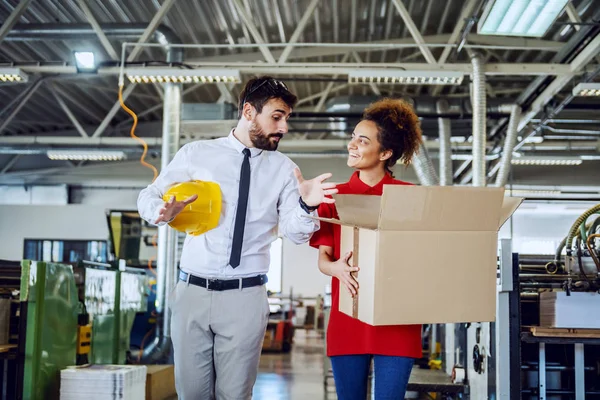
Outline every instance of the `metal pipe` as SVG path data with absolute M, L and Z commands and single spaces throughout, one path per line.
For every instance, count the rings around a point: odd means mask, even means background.
M 90 24 L 16 24 L 6 37 L 5 41 L 26 41 L 49 40 L 71 40 L 75 38 L 78 40 L 98 40 L 97 34 L 94 29 Z M 165 25 L 160 25 L 152 35 L 153 40 L 163 46 L 167 52 L 167 58 L 174 60 L 170 62 L 182 62 L 183 58 L 183 49 L 170 46 L 168 45 L 181 44 L 182 42 L 175 32 Z M 100 27 L 107 37 L 123 39 L 138 39 L 144 32 L 148 24 L 138 23 L 127 24 L 121 23 L 115 23 L 113 24 L 101 24 Z
M 471 116 L 475 111 L 477 103 L 471 99 L 465 98 L 452 98 L 448 97 L 444 98 L 448 106 L 446 112 L 442 113 L 438 110 L 438 105 L 439 97 L 425 96 L 420 96 L 416 98 L 410 97 L 403 97 L 402 99 L 411 104 L 417 114 L 421 117 L 425 115 L 432 117 L 443 117 L 447 118 L 467 116 Z M 370 95 L 349 95 L 347 96 L 336 96 L 327 101 L 325 110 L 330 113 L 339 113 L 342 109 L 344 113 L 356 113 L 360 116 L 366 107 L 372 103 L 380 99 L 380 96 Z M 511 99 L 491 98 L 486 101 L 486 113 L 498 116 L 508 116 L 510 113 L 510 106 L 515 103 Z M 301 112 L 302 116 L 309 114 Z
M 167 225 L 162 225 L 158 231 L 157 281 L 156 299 L 157 327 L 161 324 L 161 328 L 156 330 L 155 340 L 149 347 L 145 349 L 141 359 L 145 362 L 153 362 L 159 360 L 169 353 L 171 346 L 171 314 L 169 308 L 169 294 L 176 282 L 177 261 L 176 257 L 177 251 L 177 233 Z M 164 88 L 163 127 L 161 153 L 161 169 L 165 169 L 173 158 L 179 148 L 182 101 L 182 84 L 166 83 Z M 168 59 L 168 62 L 181 62 L 181 59 Z M 183 54 L 176 54 L 178 58 Z
M 511 107 L 511 112 L 504 144 L 501 161 L 500 161 L 498 174 L 496 180 L 495 186 L 500 187 L 504 187 L 507 182 L 511 164 L 513 150 L 516 143 L 518 131 L 517 129 L 521 114 L 521 109 L 519 105 L 516 104 Z
M 473 68 L 472 81 L 472 104 L 474 105 L 473 114 L 473 161 L 472 165 L 473 171 L 473 186 L 486 186 L 486 162 L 485 158 L 486 152 L 486 114 L 487 110 L 486 99 L 486 82 L 483 61 L 480 55 L 476 54 L 471 54 L 471 60 Z
M 451 140 L 451 121 L 447 118 L 438 118 L 439 136 L 440 147 L 439 150 L 439 164 L 440 186 L 453 185 L 452 157 Z M 439 99 L 436 105 L 437 112 L 442 114 L 447 112 L 449 106 L 447 101 L 443 99 Z

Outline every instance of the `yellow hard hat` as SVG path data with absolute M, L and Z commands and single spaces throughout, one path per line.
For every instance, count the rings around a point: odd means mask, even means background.
M 218 225 L 220 217 L 222 200 L 220 187 L 216 182 L 200 181 L 190 181 L 176 184 L 167 190 L 163 197 L 164 202 L 168 202 L 173 195 L 176 201 L 182 201 L 195 194 L 199 196 L 195 201 L 185 207 L 169 224 L 173 229 L 196 236 L 200 235 L 214 228 Z

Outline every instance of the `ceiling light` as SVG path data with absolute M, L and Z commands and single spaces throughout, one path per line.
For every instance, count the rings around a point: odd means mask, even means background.
M 74 53 L 75 61 L 75 65 L 78 72 L 83 73 L 97 72 L 97 67 L 94 53 L 89 51 L 75 51 Z
M 510 163 L 514 165 L 539 166 L 572 166 L 581 165 L 583 161 L 581 158 L 551 158 L 529 157 L 523 157 L 519 158 L 513 158 Z
M 521 197 L 534 196 L 553 196 L 562 194 L 560 190 L 533 190 L 515 189 L 505 190 L 505 196 Z
M 585 96 L 589 97 L 594 96 L 600 96 L 600 83 L 580 83 L 576 85 L 572 92 L 574 96 Z
M 562 12 L 570 0 L 490 0 L 487 4 L 484 10 L 483 15 L 478 24 L 478 34 L 487 35 L 516 36 L 543 37 Z
M 239 70 L 223 69 L 215 69 L 211 70 L 205 69 L 191 69 L 169 68 L 152 68 L 139 68 L 135 69 L 127 68 L 126 73 L 130 82 L 135 83 L 241 83 L 241 78 Z
M 540 144 L 544 142 L 544 138 L 541 136 L 531 136 L 524 138 L 522 136 L 518 136 L 517 139 L 520 143 L 522 141 L 525 143 L 529 143 Z
M 0 82 L 7 83 L 20 83 L 28 81 L 28 75 L 23 72 L 20 68 L 0 68 Z
M 373 83 L 381 85 L 390 84 L 403 84 L 426 85 L 461 85 L 464 76 L 463 72 L 453 71 L 409 71 L 389 69 L 369 70 L 361 69 L 348 72 L 348 82 L 352 84 Z
M 47 156 L 52 160 L 72 160 L 81 161 L 85 160 L 92 161 L 116 161 L 126 159 L 126 155 L 123 151 L 101 150 L 77 150 L 47 150 Z

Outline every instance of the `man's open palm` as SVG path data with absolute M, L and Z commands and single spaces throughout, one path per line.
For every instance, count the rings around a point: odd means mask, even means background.
M 328 196 L 338 193 L 338 190 L 335 183 L 329 183 L 324 181 L 328 179 L 333 175 L 330 173 L 326 173 L 318 176 L 310 180 L 305 180 L 297 167 L 294 172 L 299 184 L 299 191 L 303 200 L 308 206 L 315 207 L 322 203 L 333 203 L 336 201 Z
M 185 207 L 193 202 L 199 197 L 195 194 L 184 200 L 180 201 L 175 201 L 175 196 L 171 196 L 168 202 L 165 203 L 159 212 L 159 218 L 155 221 L 155 225 L 161 222 L 166 222 L 170 221 L 182 211 Z

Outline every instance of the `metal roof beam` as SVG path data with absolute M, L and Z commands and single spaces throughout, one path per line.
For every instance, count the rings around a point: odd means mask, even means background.
M 466 19 L 472 16 L 472 15 L 476 7 L 480 0 L 469 0 L 467 4 L 463 8 L 452 33 L 449 38 L 447 43 L 450 44 L 455 45 L 457 41 L 460 36 Z M 438 62 L 438 63 L 442 64 L 446 62 L 454 46 L 452 47 L 446 47 L 443 51 Z M 468 39 L 473 43 L 473 38 L 471 34 Z M 501 38 L 502 41 L 508 38 Z
M 102 45 L 107 52 L 110 57 L 114 60 L 119 60 L 119 56 L 118 54 L 104 33 L 102 29 L 93 14 L 86 1 L 87 0 L 77 0 L 80 7 L 86 16 L 86 17 L 96 33 Z
M 288 63 L 281 65 L 274 63 L 247 62 L 231 63 L 216 63 L 188 62 L 188 64 L 208 68 L 229 68 L 238 70 L 243 73 L 256 73 L 302 75 L 342 75 L 359 68 L 367 69 L 395 69 L 402 68 L 408 71 L 461 71 L 467 74 L 472 73 L 472 66 L 468 63 L 444 64 L 410 63 Z M 485 74 L 490 75 L 509 75 L 522 76 L 529 75 L 533 76 L 538 75 L 560 76 L 581 73 L 579 68 L 574 73 L 570 65 L 546 63 L 489 63 L 484 66 Z M 63 74 L 73 74 L 77 71 L 74 66 L 32 65 L 18 66 L 24 71 L 30 73 Z M 98 69 L 99 75 L 119 75 L 119 67 L 107 67 Z M 166 69 L 170 67 L 160 67 Z
M 243 5 L 240 0 L 233 0 L 233 3 L 241 18 L 245 25 L 248 29 L 253 37 L 256 43 L 264 44 L 265 42 L 260 33 L 253 22 L 250 15 L 246 11 Z M 265 47 L 260 47 L 260 51 L 266 60 L 271 63 L 276 63 L 276 61 L 269 49 Z
M 425 42 L 419 30 L 414 23 L 408 11 L 404 5 L 401 0 L 391 0 L 400 14 L 414 40 L 417 44 L 422 53 L 426 60 L 430 64 L 435 64 L 436 60 L 431 51 L 428 47 L 424 46 Z
M 306 27 L 309 21 L 320 1 L 321 0 L 312 0 L 302 17 L 291 37 L 278 60 L 278 64 L 284 64 L 287 60 L 289 56 L 293 49 L 294 45 L 299 40 L 300 36 Z
M 304 43 L 298 43 L 295 47 L 293 52 L 288 56 L 288 60 L 294 59 L 336 55 L 342 55 L 351 51 L 370 52 L 378 51 L 382 52 L 397 49 L 399 45 L 405 47 L 419 47 L 412 38 L 399 39 L 395 38 L 369 42 L 349 43 L 341 43 L 339 47 L 335 45 L 314 47 L 308 46 Z M 505 37 L 499 38 L 482 35 L 472 34 L 469 37 L 469 43 L 465 48 L 515 49 L 542 50 L 552 52 L 557 52 L 564 46 L 563 42 L 535 39 Z M 258 51 L 255 52 L 246 52 L 239 54 L 231 54 L 200 58 L 192 57 L 185 60 L 192 62 L 206 62 L 255 61 L 263 59 L 263 54 Z M 450 50 L 454 45 L 446 43 L 452 35 L 444 34 L 423 36 L 425 46 L 445 47 Z M 280 57 L 283 51 L 273 48 L 270 53 L 275 57 Z M 270 43 L 274 46 L 281 47 L 281 43 Z M 391 47 L 385 47 L 381 45 L 388 45 Z
M 0 27 L 0 43 L 1 43 L 13 27 L 18 21 L 24 13 L 32 0 L 21 0 L 17 5 L 12 11 L 8 18 L 4 21 Z
M 44 78 L 39 78 L 34 84 L 27 89 L 26 94 L 23 95 L 18 103 L 12 111 L 2 122 L 0 126 L 0 136 L 2 133 L 8 126 L 14 118 L 20 111 L 23 107 L 29 100 L 31 97 L 41 85 L 43 82 Z M 1 110 L 4 112 L 6 109 Z
M 3 167 L 1 171 L 0 170 L 0 175 L 3 174 L 4 174 L 10 170 L 19 159 L 22 156 L 19 154 L 15 154 Z
M 521 131 L 548 103 L 554 96 L 558 93 L 591 61 L 597 56 L 600 49 L 600 33 L 594 39 L 590 41 L 582 51 L 575 57 L 571 63 L 567 65 L 569 72 L 565 74 L 560 75 L 552 81 L 540 95 L 536 98 L 527 111 L 521 118 L 518 127 L 518 131 Z
M 87 133 L 80 124 L 75 116 L 58 93 L 57 92 L 55 84 L 52 84 L 50 90 L 53 95 L 69 119 L 82 137 L 87 138 L 89 137 Z
M 135 60 L 143 48 L 140 44 L 146 43 L 154 33 L 159 26 L 164 17 L 171 7 L 174 4 L 175 0 L 165 0 L 151 21 L 148 26 L 142 34 L 137 43 L 127 58 L 127 62 L 131 62 Z
M 572 2 L 570 1 L 567 5 L 565 9 L 566 12 L 570 21 L 574 23 L 573 28 L 577 31 L 578 31 L 582 28 L 577 24 L 582 22 L 582 20 L 577 10 L 574 6 Z

